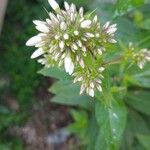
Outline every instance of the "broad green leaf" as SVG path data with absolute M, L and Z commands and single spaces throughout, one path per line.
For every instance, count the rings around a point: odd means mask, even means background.
M 142 21 L 140 25 L 141 28 L 143 29 L 150 30 L 150 19 L 145 19 L 147 20 Z
M 140 87 L 149 88 L 150 88 L 150 65 L 148 64 L 146 65 L 145 66 L 143 70 L 142 70 L 137 67 L 137 66 L 132 67 L 127 71 L 129 72 L 125 75 L 125 79 L 128 84 L 129 82 L 129 87 L 130 85 L 133 86 L 131 85 L 135 86 L 135 85 Z
M 137 137 L 139 141 L 143 146 L 146 150 L 149 150 L 150 148 L 150 135 L 146 135 L 138 134 Z
M 95 110 L 96 118 L 100 127 L 100 134 L 98 138 L 100 143 L 101 143 L 99 149 L 100 150 L 105 150 L 103 149 L 110 150 L 117 150 L 119 146 L 122 136 L 125 127 L 126 121 L 126 110 L 123 101 L 118 100 L 114 100 L 113 97 L 111 101 L 112 103 L 110 107 L 106 106 L 98 101 L 96 103 Z
M 72 105 L 81 106 L 86 108 L 91 107 L 91 109 L 94 102 L 92 98 L 84 94 L 82 95 L 79 94 L 80 88 L 78 84 L 73 84 L 72 81 L 67 80 L 63 81 L 59 81 L 53 84 L 51 88 L 48 90 L 55 94 L 57 95 L 51 99 L 51 101 L 56 103 L 68 105 L 74 106 Z
M 39 73 L 45 76 L 51 77 L 59 79 L 59 81 L 55 82 L 49 90 L 51 92 L 57 95 L 51 99 L 52 102 L 60 104 L 75 106 L 81 106 L 85 108 L 87 108 L 92 105 L 93 105 L 93 100 L 89 96 L 82 94 L 84 95 L 81 95 L 79 94 L 80 90 L 80 88 L 78 84 L 73 84 L 72 77 L 69 75 L 64 71 L 60 69 L 56 68 L 45 68 L 41 70 L 40 69 Z
M 144 0 L 117 0 L 116 7 L 116 9 L 114 17 L 122 16 L 123 15 L 136 8 L 137 7 L 142 6 L 144 4 Z
M 123 138 L 121 148 L 121 150 L 132 150 L 134 148 L 133 145 L 135 141 L 135 138 L 137 134 L 149 134 L 150 132 L 149 128 L 148 127 L 147 122 L 143 119 L 142 115 L 141 115 L 135 111 L 131 109 L 128 109 L 128 112 L 127 123 Z
M 58 68 L 52 67 L 54 68 L 45 68 L 41 69 L 38 73 L 43 75 L 49 77 L 55 78 L 61 80 L 71 80 L 72 79 L 71 76 L 70 76 L 63 70 Z
M 132 107 L 138 111 L 139 111 L 145 114 L 150 115 L 150 91 L 136 90 L 137 91 L 128 92 L 126 97 L 125 99 L 128 105 L 132 106 Z

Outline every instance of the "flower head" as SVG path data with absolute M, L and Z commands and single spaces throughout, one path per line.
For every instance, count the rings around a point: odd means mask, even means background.
M 78 11 L 74 4 L 69 5 L 66 1 L 64 4 L 65 10 L 61 10 L 55 0 L 48 0 L 51 6 L 55 10 L 55 14 L 50 12 L 49 14 L 49 18 L 46 19 L 46 21 L 34 20 L 33 22 L 36 28 L 40 33 L 37 35 L 29 39 L 26 44 L 28 46 L 34 46 L 38 49 L 32 54 L 31 58 L 35 58 L 40 56 L 44 56 L 37 61 L 47 67 L 54 66 L 64 66 L 67 73 L 72 74 L 76 72 L 76 68 L 80 67 L 81 70 L 89 67 L 86 60 L 92 57 L 94 62 L 97 56 L 101 57 L 103 53 L 106 49 L 106 44 L 112 43 L 116 43 L 116 40 L 114 38 L 114 33 L 117 31 L 116 24 L 110 25 L 110 22 L 108 22 L 103 26 L 101 26 L 98 20 L 98 17 L 91 14 L 84 15 L 84 9 L 81 7 Z M 87 88 L 88 94 L 92 96 L 94 88 Z M 92 79 L 93 84 L 97 85 L 96 79 L 98 79 L 96 75 L 95 80 L 93 75 Z M 89 83 L 84 85 L 89 87 Z M 99 90 L 101 89 L 99 86 Z
M 133 58 L 132 58 L 137 64 L 140 69 L 143 69 L 145 64 L 149 61 L 150 61 L 150 51 L 147 49 L 146 48 L 138 50 L 137 52 L 136 49 L 132 43 L 130 41 L 129 46 L 130 51 L 131 49 L 132 55 Z

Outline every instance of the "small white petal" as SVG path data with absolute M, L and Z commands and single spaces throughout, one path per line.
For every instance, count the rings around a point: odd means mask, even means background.
M 99 91 L 101 92 L 102 91 L 102 87 L 99 85 L 96 86 Z
M 65 49 L 64 48 L 65 45 L 63 41 L 60 41 L 59 46 L 61 49 Z
M 94 35 L 98 38 L 100 37 L 100 34 L 98 33 Z
M 82 43 L 79 39 L 77 42 L 77 43 L 79 47 L 82 47 Z
M 36 25 L 36 29 L 41 32 L 46 33 L 50 32 L 49 31 L 49 28 L 45 25 L 43 24 L 41 24 L 37 26 Z
M 85 21 L 81 22 L 81 28 L 90 28 L 91 26 L 91 22 L 92 24 L 91 20 L 83 20 Z
M 118 42 L 114 39 L 108 39 L 108 42 L 112 43 L 116 43 Z
M 101 72 L 102 72 L 106 69 L 104 67 L 100 67 L 98 70 Z
M 60 27 L 62 30 L 66 30 L 67 28 L 67 24 L 65 22 L 61 22 Z
M 97 79 L 96 82 L 100 84 L 103 82 L 99 79 Z
M 57 17 L 60 22 L 63 22 L 64 21 L 64 17 L 58 14 L 57 13 Z
M 72 47 L 73 49 L 78 50 L 78 48 L 76 44 L 74 43 L 73 42 Z
M 86 52 L 86 47 L 84 45 L 82 48 L 83 53 L 84 52 Z
M 95 22 L 99 21 L 98 20 L 98 17 L 96 15 L 93 20 Z
M 76 6 L 73 4 L 71 4 L 70 9 L 71 12 L 75 13 L 76 11 Z
M 111 22 L 106 22 L 106 23 L 103 27 L 104 29 L 108 28 L 108 27 L 110 23 Z
M 50 19 L 46 19 L 46 22 L 50 25 L 52 25 L 52 21 Z
M 86 87 L 84 84 L 82 84 L 80 90 L 80 95 L 85 91 Z
M 31 56 L 31 59 L 33 59 L 38 57 L 45 53 L 42 48 L 37 49 Z
M 139 68 L 141 69 L 145 68 L 144 67 L 145 62 L 142 61 L 138 63 Z
M 73 72 L 74 70 L 74 65 L 70 57 L 71 56 L 67 56 L 66 58 L 65 56 L 64 62 L 64 66 L 67 73 L 69 73 L 70 76 Z
M 79 13 L 82 18 L 83 16 L 84 10 L 82 6 L 79 10 Z
M 37 26 L 43 24 L 45 25 L 46 23 L 43 21 L 37 20 L 33 20 L 33 23 Z
M 48 0 L 49 3 L 52 8 L 56 11 L 60 9 L 58 3 L 54 0 Z
M 108 30 L 106 31 L 108 34 L 112 34 L 117 31 L 117 28 L 108 28 Z
M 54 14 L 50 12 L 49 15 L 51 19 L 54 23 L 59 24 L 59 22 L 57 18 Z
M 83 41 L 87 41 L 87 39 L 86 38 L 82 38 Z
M 94 97 L 94 92 L 93 88 L 89 88 L 88 92 L 89 96 Z
M 102 55 L 102 49 L 100 48 L 97 49 L 99 55 Z
M 90 33 L 86 33 L 85 35 L 87 38 L 91 38 L 94 37 L 94 34 Z
M 61 59 L 64 59 L 66 57 L 66 53 L 64 53 L 63 55 L 62 53 Z
M 75 36 L 79 35 L 79 31 L 74 31 L 74 35 L 77 35 Z
M 49 53 L 55 52 L 53 51 L 57 48 L 55 46 L 51 46 L 49 50 Z
M 90 82 L 90 87 L 93 88 L 95 87 L 93 86 L 95 86 L 93 82 Z
M 77 54 L 76 59 L 76 61 L 79 61 L 80 58 Z
M 59 35 L 55 35 L 55 37 L 53 37 L 57 40 L 61 37 Z
M 75 21 L 75 15 L 76 14 L 72 13 L 71 12 L 70 17 L 71 22 Z
M 79 63 L 82 68 L 86 67 L 85 66 L 83 59 L 80 59 Z
M 69 4 L 65 1 L 64 4 L 66 10 L 69 10 L 70 8 Z
M 109 28 L 116 28 L 117 24 L 112 24 L 114 25 L 109 26 Z
M 65 40 L 68 40 L 69 39 L 69 35 L 65 33 L 63 37 L 64 37 Z
M 35 36 L 31 38 L 26 42 L 26 46 L 36 46 L 34 45 L 39 44 L 40 41 L 41 43 L 42 38 L 38 36 Z

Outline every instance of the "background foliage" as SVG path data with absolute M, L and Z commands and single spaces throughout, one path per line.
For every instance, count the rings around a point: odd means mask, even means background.
M 81 140 L 79 147 L 90 150 L 104 150 L 106 146 L 111 150 L 117 149 L 121 142 L 121 149 L 126 150 L 149 150 L 150 146 L 150 117 L 150 65 L 147 65 L 143 71 L 141 71 L 134 66 L 129 69 L 123 75 L 122 71 L 123 66 L 119 66 L 119 72 L 117 71 L 118 67 L 117 65 L 110 69 L 112 80 L 115 81 L 115 85 L 110 89 L 107 98 L 105 95 L 101 97 L 98 96 L 94 99 L 104 99 L 109 98 L 113 99 L 113 108 L 110 110 L 104 108 L 102 103 L 96 100 L 94 101 L 89 97 L 85 95 L 79 97 L 79 85 L 72 84 L 72 78 L 61 70 L 55 68 L 49 69 L 42 69 L 39 73 L 45 76 L 56 78 L 59 79 L 48 90 L 57 96 L 51 98 L 51 102 L 63 105 L 68 105 L 72 107 L 70 113 L 75 121 L 67 127 L 69 131 L 78 135 Z M 13 125 L 21 125 L 25 123 L 26 119 L 30 117 L 31 113 L 29 111 L 33 103 L 36 103 L 35 92 L 43 80 L 43 77 L 36 73 L 40 68 L 37 63 L 30 59 L 30 56 L 33 51 L 28 49 L 25 45 L 26 40 L 36 32 L 31 22 L 34 18 L 45 18 L 47 15 L 44 8 L 49 9 L 47 1 L 37 0 L 24 0 L 20 1 L 14 0 L 9 2 L 2 33 L 0 37 L 0 47 L 1 51 L 0 68 L 0 123 L 0 149 L 5 150 L 19 150 L 23 149 L 22 140 L 8 136 L 7 130 Z M 121 42 L 125 47 L 128 42 L 132 41 L 142 48 L 145 47 L 150 49 L 150 11 L 149 9 L 150 5 L 148 0 L 118 0 L 114 5 L 105 3 L 104 5 L 98 0 L 93 1 L 89 0 L 70 0 L 67 2 L 73 2 L 77 4 L 77 6 L 84 6 L 87 11 L 97 8 L 96 13 L 97 12 L 102 23 L 108 20 L 112 20 L 118 24 L 118 32 L 116 38 L 119 39 L 119 43 L 115 51 L 110 52 L 110 59 L 116 55 L 123 51 Z M 16 98 L 20 108 L 19 112 L 13 110 L 7 107 L 4 100 L 8 96 Z M 123 84 L 118 86 L 119 82 L 114 78 L 118 75 L 122 77 L 123 76 Z M 120 138 L 124 130 L 119 128 L 120 125 L 125 128 L 124 136 L 122 140 Z M 121 119 L 119 122 L 113 114 L 120 115 Z M 116 131 L 115 137 L 112 137 L 112 132 Z M 60 6 L 63 2 L 59 1 Z M 125 101 L 125 105 L 121 103 Z M 104 117 L 109 115 L 109 118 Z M 96 106 L 95 110 L 92 109 Z M 96 119 L 94 116 L 96 113 Z M 99 132 L 99 126 L 101 127 Z

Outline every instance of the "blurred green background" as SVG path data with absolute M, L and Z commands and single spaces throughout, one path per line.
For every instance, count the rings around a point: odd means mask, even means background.
M 51 132 L 63 127 L 73 120 L 71 118 L 68 114 L 68 108 L 60 105 L 50 104 L 49 100 L 53 94 L 48 93 L 48 88 L 53 82 L 53 80 L 40 76 L 37 72 L 41 67 L 35 60 L 31 60 L 30 57 L 34 49 L 25 46 L 25 42 L 36 33 L 31 20 L 37 19 L 46 18 L 47 14 L 45 9 L 50 10 L 47 0 L 9 0 L 5 16 L 2 32 L 0 36 L 0 76 L 0 150 L 21 150 L 25 149 L 30 150 L 56 150 L 79 149 L 72 138 L 68 143 L 63 144 L 63 146 L 55 146 L 51 145 L 45 146 L 44 137 L 48 135 Z M 123 15 L 125 16 L 116 20 L 119 25 L 119 32 L 116 36 L 121 39 L 126 43 L 132 39 L 133 42 L 148 36 L 150 33 L 150 6 L 149 4 L 141 5 L 140 1 L 134 1 L 135 3 L 129 7 L 126 2 L 117 4 L 122 6 L 117 8 L 114 17 L 118 17 Z M 112 3 L 103 5 L 99 0 L 68 0 L 68 2 L 74 2 L 78 6 L 85 6 L 86 11 L 97 8 L 96 12 L 97 12 L 102 22 L 109 20 L 115 7 Z M 25 139 L 31 135 L 25 135 L 31 131 L 35 133 L 31 134 L 35 140 L 29 142 Z M 150 48 L 149 41 L 145 40 L 141 45 Z M 149 118 L 150 117 L 144 116 L 142 117 L 148 122 Z M 62 6 L 63 2 L 64 1 L 60 0 L 57 2 Z M 124 13 L 128 11 L 132 11 L 127 15 Z M 38 129 L 43 133 L 37 133 Z M 137 149 L 142 150 L 139 146 Z M 137 9 L 134 9 L 135 4 Z

